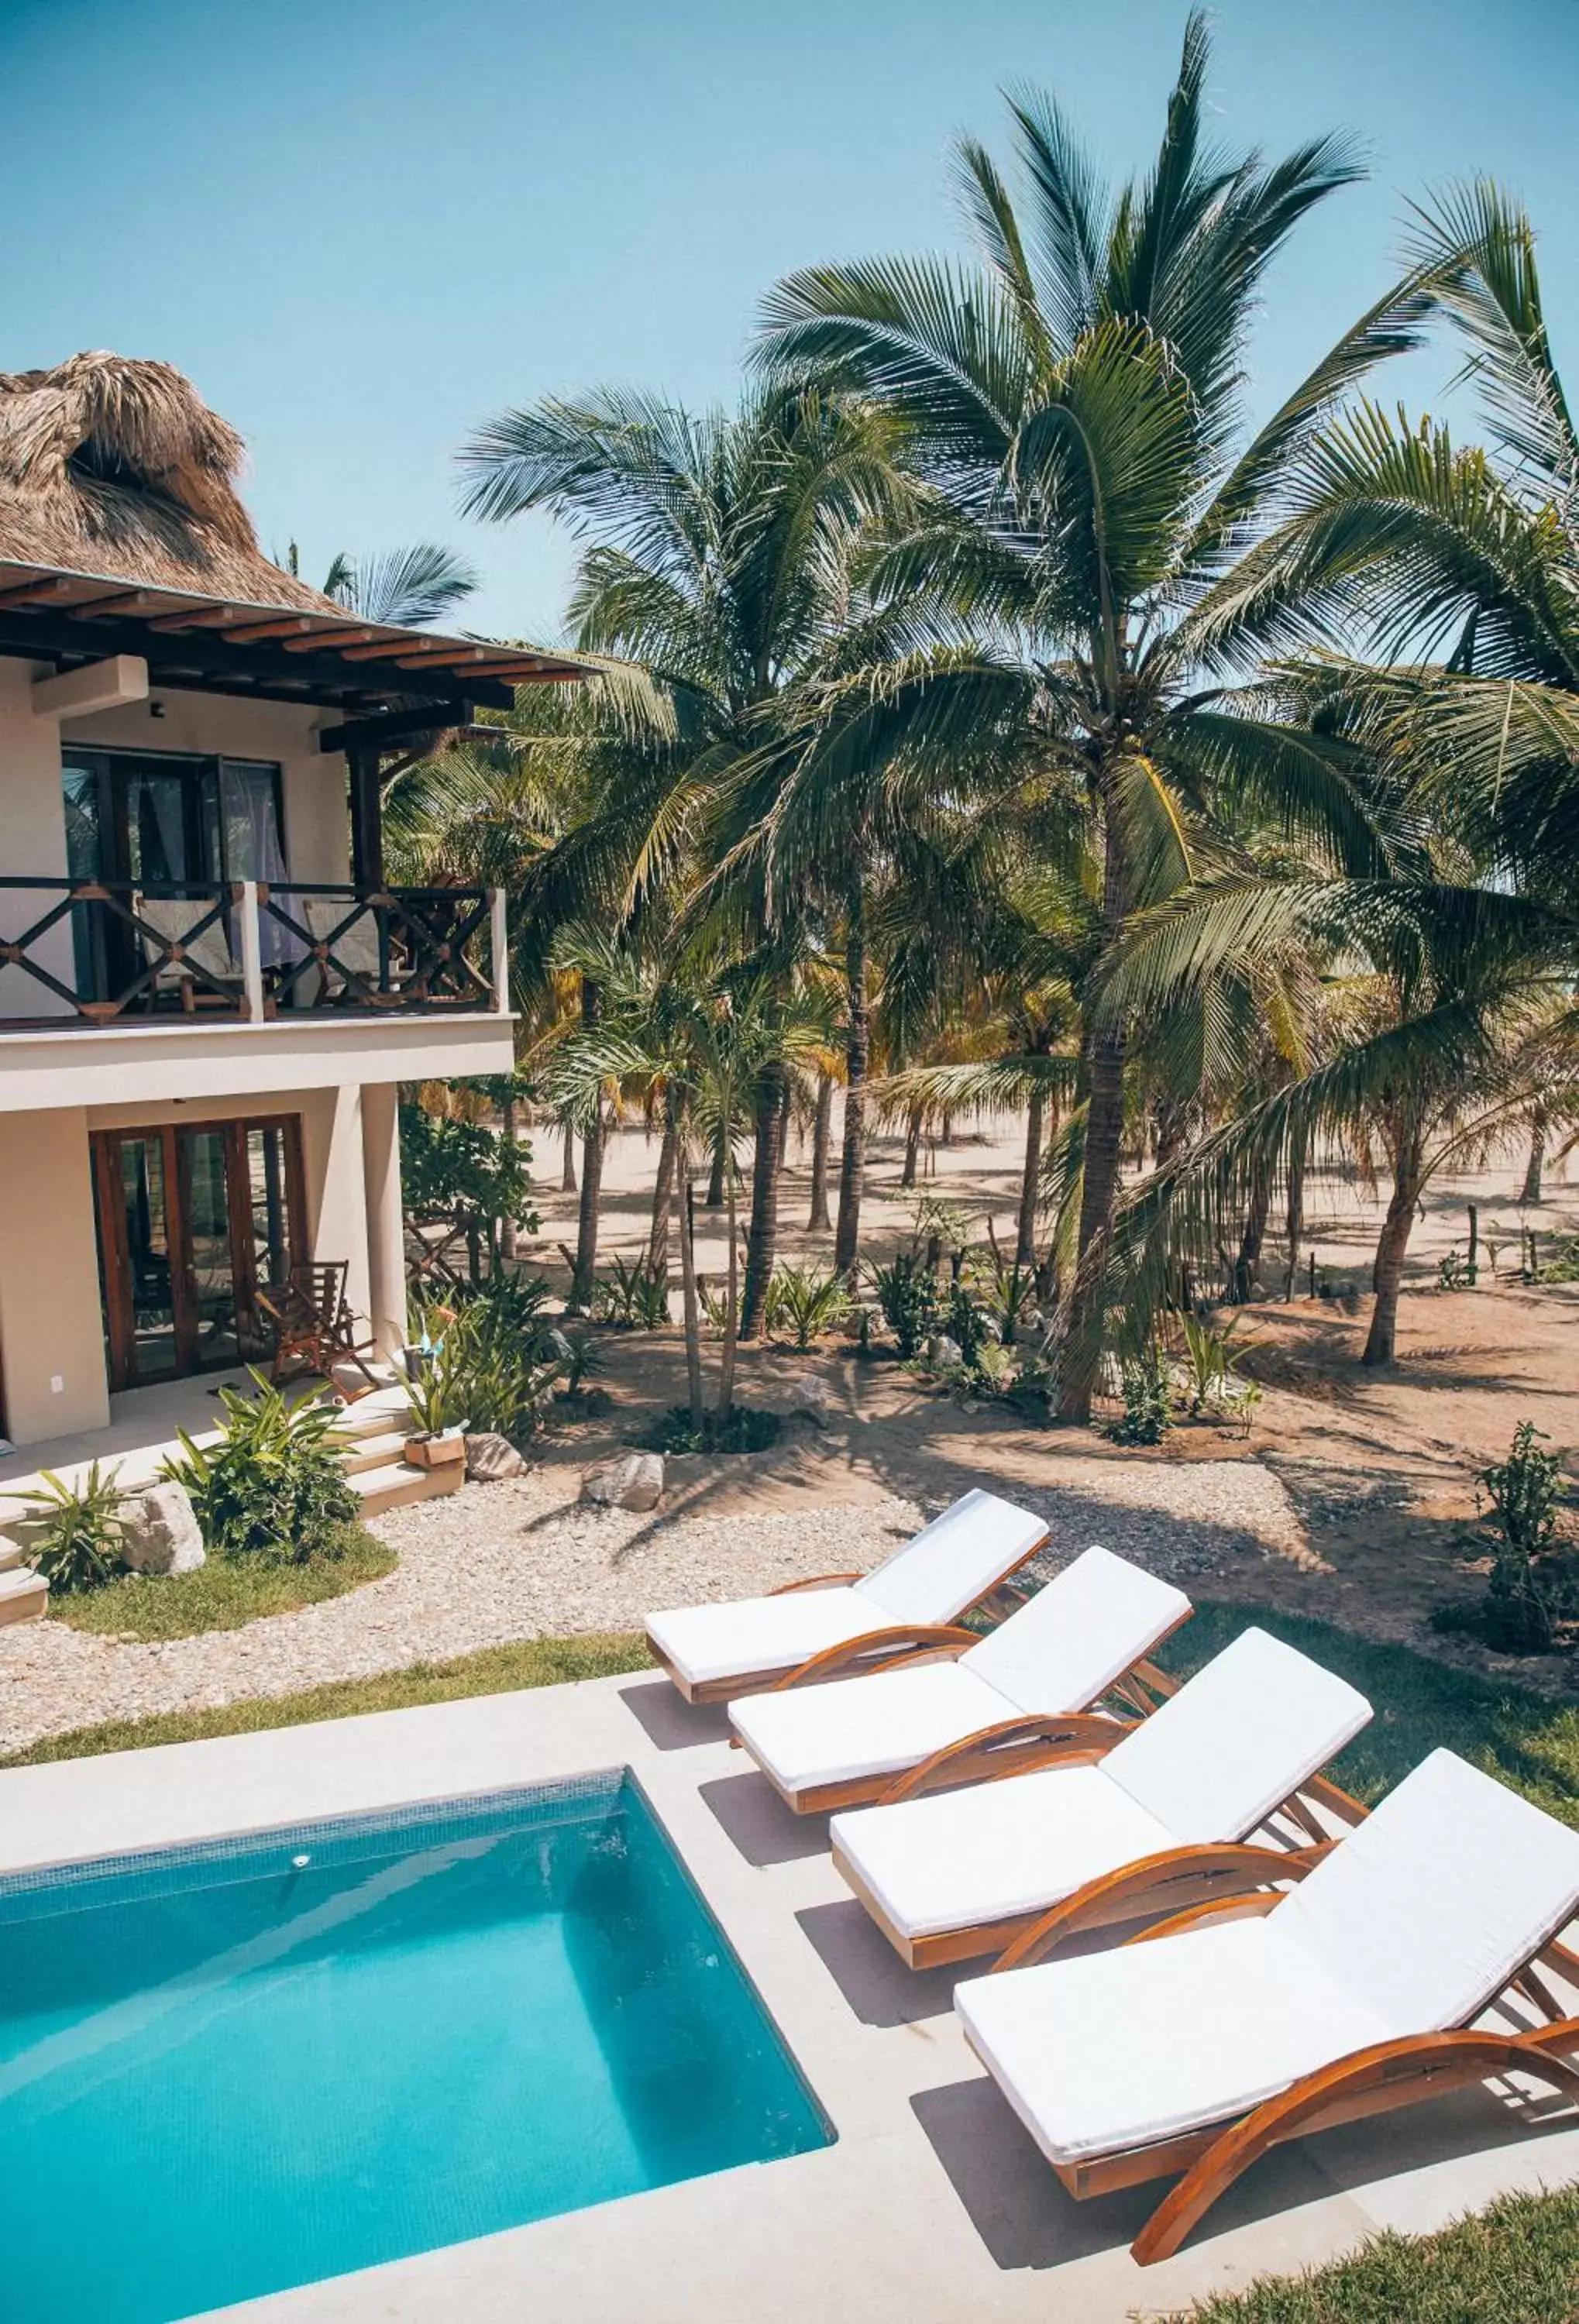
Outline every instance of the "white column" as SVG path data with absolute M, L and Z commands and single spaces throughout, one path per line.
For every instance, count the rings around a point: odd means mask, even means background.
M 365 1084 L 360 1092 L 368 1259 L 369 1311 L 373 1336 L 382 1355 L 392 1357 L 405 1342 L 407 1331 L 404 1246 L 398 1125 L 398 1084 Z

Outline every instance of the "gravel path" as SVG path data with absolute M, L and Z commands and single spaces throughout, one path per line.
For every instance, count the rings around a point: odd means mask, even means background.
M 900 1496 L 863 1504 L 671 1517 L 593 1509 L 578 1503 L 579 1470 L 555 1464 L 508 1483 L 467 1486 L 453 1497 L 392 1512 L 374 1525 L 402 1558 L 395 1572 L 346 1597 L 229 1631 L 159 1644 L 122 1644 L 78 1633 L 56 1620 L 0 1630 L 0 1753 L 82 1725 L 280 1693 L 458 1655 L 508 1639 L 636 1627 L 652 1607 L 751 1593 L 803 1575 L 871 1566 L 929 1514 Z M 1299 1554 L 1301 1530 L 1282 1485 L 1259 1462 L 1099 1462 L 1062 1463 L 1057 1490 L 1002 1481 L 1001 1488 L 1048 1517 L 1057 1561 L 1093 1538 L 1174 1579 L 1218 1570 L 1233 1553 Z

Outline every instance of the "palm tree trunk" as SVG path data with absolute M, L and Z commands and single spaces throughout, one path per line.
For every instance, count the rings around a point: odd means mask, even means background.
M 1243 1305 L 1250 1299 L 1256 1277 L 1270 1206 L 1271 1183 L 1270 1171 L 1262 1165 L 1253 1169 L 1249 1202 L 1239 1248 L 1231 1270 L 1229 1298 L 1232 1304 Z
M 597 1250 L 601 1185 L 605 1130 L 600 1098 L 584 1135 L 577 1256 L 568 1306 L 573 1310 L 584 1310 L 590 1305 Z M 583 1028 L 593 1029 L 600 1019 L 601 996 L 594 980 L 582 979 L 581 1011 Z
M 906 1148 L 900 1183 L 901 1190 L 910 1190 L 915 1187 L 923 1116 L 921 1107 L 913 1107 L 908 1116 Z
M 1060 1412 L 1064 1417 L 1087 1423 L 1100 1356 L 1102 1286 L 1108 1238 L 1119 1188 L 1123 1124 L 1125 1055 L 1122 1031 L 1106 1027 L 1088 1029 L 1085 1045 L 1086 1131 L 1076 1266 L 1066 1314 Z M 1105 769 L 1100 787 L 1105 823 L 1103 912 L 1103 949 L 1117 938 L 1124 920 L 1127 897 L 1115 780 Z
M 760 1329 L 769 1284 L 774 1268 L 781 1164 L 787 1126 L 784 1102 L 789 1079 L 782 1061 L 772 1061 L 764 1066 L 759 1085 L 755 1111 L 753 1188 L 741 1337 L 752 1341 Z
M 1421 1140 L 1416 1133 L 1400 1141 L 1395 1163 L 1393 1191 L 1379 1241 L 1373 1274 L 1375 1294 L 1369 1330 L 1361 1360 L 1367 1368 L 1390 1364 L 1394 1360 L 1398 1306 L 1408 1244 L 1414 1222 L 1421 1185 Z
M 576 1193 L 577 1184 L 575 1162 L 574 1131 L 569 1117 L 563 1118 L 563 1155 L 561 1182 L 561 1192 Z
M 830 1142 L 833 1084 L 831 1075 L 825 1072 L 818 1074 L 811 1166 L 811 1198 L 808 1231 L 826 1231 L 830 1224 L 827 1197 L 828 1157 Z
M 512 1091 L 503 1098 L 501 1107 L 501 1139 L 506 1150 L 506 1159 L 512 1158 L 517 1138 L 517 1101 Z M 513 1215 L 507 1215 L 500 1221 L 500 1251 L 502 1259 L 513 1265 L 518 1257 L 518 1234 L 517 1222 Z
M 845 1277 L 854 1276 L 859 1248 L 860 1212 L 863 1182 L 865 1088 L 870 1052 L 870 1026 L 863 892 L 858 885 L 851 898 L 846 938 L 846 973 L 848 990 L 848 1016 L 846 1036 L 846 1084 L 838 1209 L 834 1260 L 835 1270 Z
M 1285 1304 L 1291 1302 L 1298 1268 L 1299 1248 L 1303 1236 L 1303 1201 L 1307 1160 L 1307 1139 L 1302 1132 L 1297 1138 L 1290 1157 L 1288 1187 L 1287 1231 L 1288 1253 L 1282 1293 Z
M 682 1132 L 679 1137 L 675 1187 L 679 1213 L 679 1233 L 682 1281 L 682 1302 L 689 1409 L 693 1427 L 700 1435 L 705 1413 L 700 1344 L 700 1311 L 695 1260 L 690 1164 Z
M 1542 1185 L 1547 1129 L 1547 1112 L 1544 1105 L 1537 1104 L 1532 1111 L 1530 1143 L 1526 1172 L 1519 1200 L 1521 1205 L 1539 1205 L 1543 1199 Z
M 716 1210 L 723 1205 L 725 1198 L 725 1172 L 730 1155 L 730 1145 L 725 1125 L 720 1124 L 713 1141 L 709 1176 L 703 1206 L 709 1210 Z
M 721 1360 L 717 1416 L 720 1422 L 726 1420 L 732 1408 L 736 1352 L 739 1333 L 739 1256 L 737 1240 L 736 1173 L 732 1167 L 725 1174 L 728 1249 L 725 1318 Z
M 648 1272 L 655 1277 L 668 1277 L 669 1213 L 678 1139 L 674 1125 L 666 1119 L 657 1167 L 647 1259 Z
M 1017 1227 L 1016 1268 L 1034 1268 L 1036 1262 L 1035 1231 L 1039 1204 L 1045 1095 L 1040 1086 L 1033 1086 L 1030 1097 L 1024 1164 Z

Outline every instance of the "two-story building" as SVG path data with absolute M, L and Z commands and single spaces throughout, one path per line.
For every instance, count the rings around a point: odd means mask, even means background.
M 271 1342 L 258 1294 L 307 1258 L 346 1261 L 349 1300 L 387 1350 L 405 1327 L 396 1088 L 421 1078 L 508 1072 L 512 1059 L 502 899 L 479 889 L 401 890 L 384 884 L 380 767 L 534 682 L 577 678 L 579 666 L 552 655 L 363 620 L 267 560 L 235 490 L 241 440 L 168 366 L 88 354 L 51 371 L 0 379 L 0 1429 L 19 1445 L 105 1425 L 112 1392 L 266 1356 Z

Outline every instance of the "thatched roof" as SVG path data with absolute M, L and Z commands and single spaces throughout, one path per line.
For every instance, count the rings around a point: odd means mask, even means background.
M 265 558 L 235 487 L 245 451 L 237 431 L 207 407 L 185 376 L 166 364 L 87 351 L 50 370 L 0 375 L 0 558 L 309 612 L 345 613 L 343 608 Z

